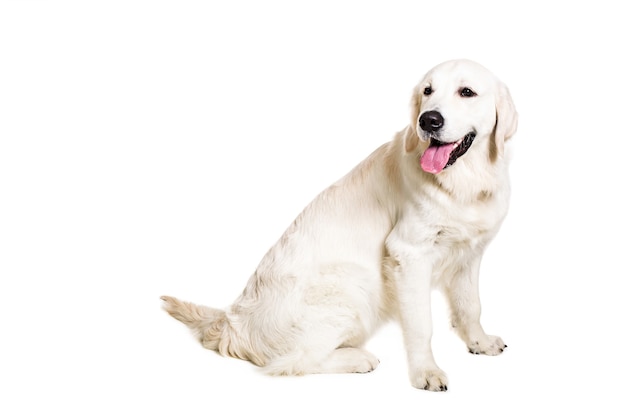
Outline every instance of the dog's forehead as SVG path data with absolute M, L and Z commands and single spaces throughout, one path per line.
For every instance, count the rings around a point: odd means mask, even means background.
M 494 77 L 486 68 L 477 63 L 467 60 L 455 60 L 445 62 L 435 67 L 428 72 L 424 78 L 424 82 L 432 87 L 438 88 L 444 86 L 449 86 L 455 88 L 462 87 L 487 88 L 493 84 Z

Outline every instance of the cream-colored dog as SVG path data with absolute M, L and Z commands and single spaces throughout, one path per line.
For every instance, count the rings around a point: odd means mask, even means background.
M 427 73 L 414 91 L 410 124 L 390 142 L 381 146 L 347 175 L 324 191 L 301 213 L 262 260 L 239 298 L 225 311 L 184 302 L 168 296 L 163 296 L 165 310 L 192 329 L 205 347 L 230 356 L 248 360 L 274 374 L 291 375 L 311 373 L 368 372 L 376 368 L 380 361 L 361 346 L 385 320 L 398 319 L 403 332 L 411 382 L 414 387 L 435 391 L 446 391 L 448 382 L 444 372 L 436 365 L 431 348 L 431 288 L 440 287 L 449 302 L 452 325 L 472 353 L 499 355 L 506 346 L 499 337 L 487 335 L 480 324 L 481 308 L 478 289 L 479 268 L 483 251 L 498 230 L 507 212 L 509 193 L 507 141 L 517 129 L 517 114 L 506 86 L 482 66 L 468 60 L 455 60 L 442 63 Z

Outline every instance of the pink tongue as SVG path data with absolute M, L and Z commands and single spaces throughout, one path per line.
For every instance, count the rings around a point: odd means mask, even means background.
M 454 148 L 455 142 L 440 146 L 432 146 L 426 149 L 420 160 L 421 167 L 426 172 L 436 174 L 442 171 L 446 165 L 449 159 L 451 153 Z

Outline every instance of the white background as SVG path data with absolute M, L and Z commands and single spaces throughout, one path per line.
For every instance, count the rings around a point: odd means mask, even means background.
M 622 397 L 625 384 L 624 332 L 624 105 L 626 98 L 623 15 L 618 2 L 386 1 L 377 2 L 130 1 L 2 1 L 0 5 L 0 410 L 2 416 L 63 415 L 80 416 L 251 415 L 570 415 L 625 415 Z M 513 195 L 509 217 L 484 259 L 482 274 L 483 321 L 487 331 L 502 336 L 510 348 L 500 357 L 471 356 L 449 328 L 443 304 L 436 298 L 434 352 L 450 381 L 447 394 L 415 390 L 409 384 L 401 335 L 395 324 L 383 328 L 367 345 L 382 361 L 375 372 L 364 375 L 324 375 L 277 378 L 263 376 L 253 365 L 205 351 L 183 326 L 161 310 L 159 296 L 164 293 L 215 307 L 225 307 L 237 297 L 259 261 L 301 209 L 316 195 L 407 124 L 410 91 L 426 71 L 443 60 L 462 57 L 482 62 L 510 86 L 520 117 L 512 167 Z

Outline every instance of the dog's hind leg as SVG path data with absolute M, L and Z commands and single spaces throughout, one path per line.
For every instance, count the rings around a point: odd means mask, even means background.
M 315 352 L 299 352 L 277 357 L 265 366 L 265 371 L 272 375 L 296 375 L 330 373 L 365 373 L 373 371 L 379 365 L 379 360 L 372 354 L 364 349 L 349 347 L 342 347 L 333 350 L 326 354 L 320 356 L 319 351 Z
M 372 354 L 366 350 L 358 348 L 347 347 L 336 349 L 330 353 L 326 359 L 320 364 L 317 373 L 365 373 L 373 371 L 379 365 L 379 360 Z

